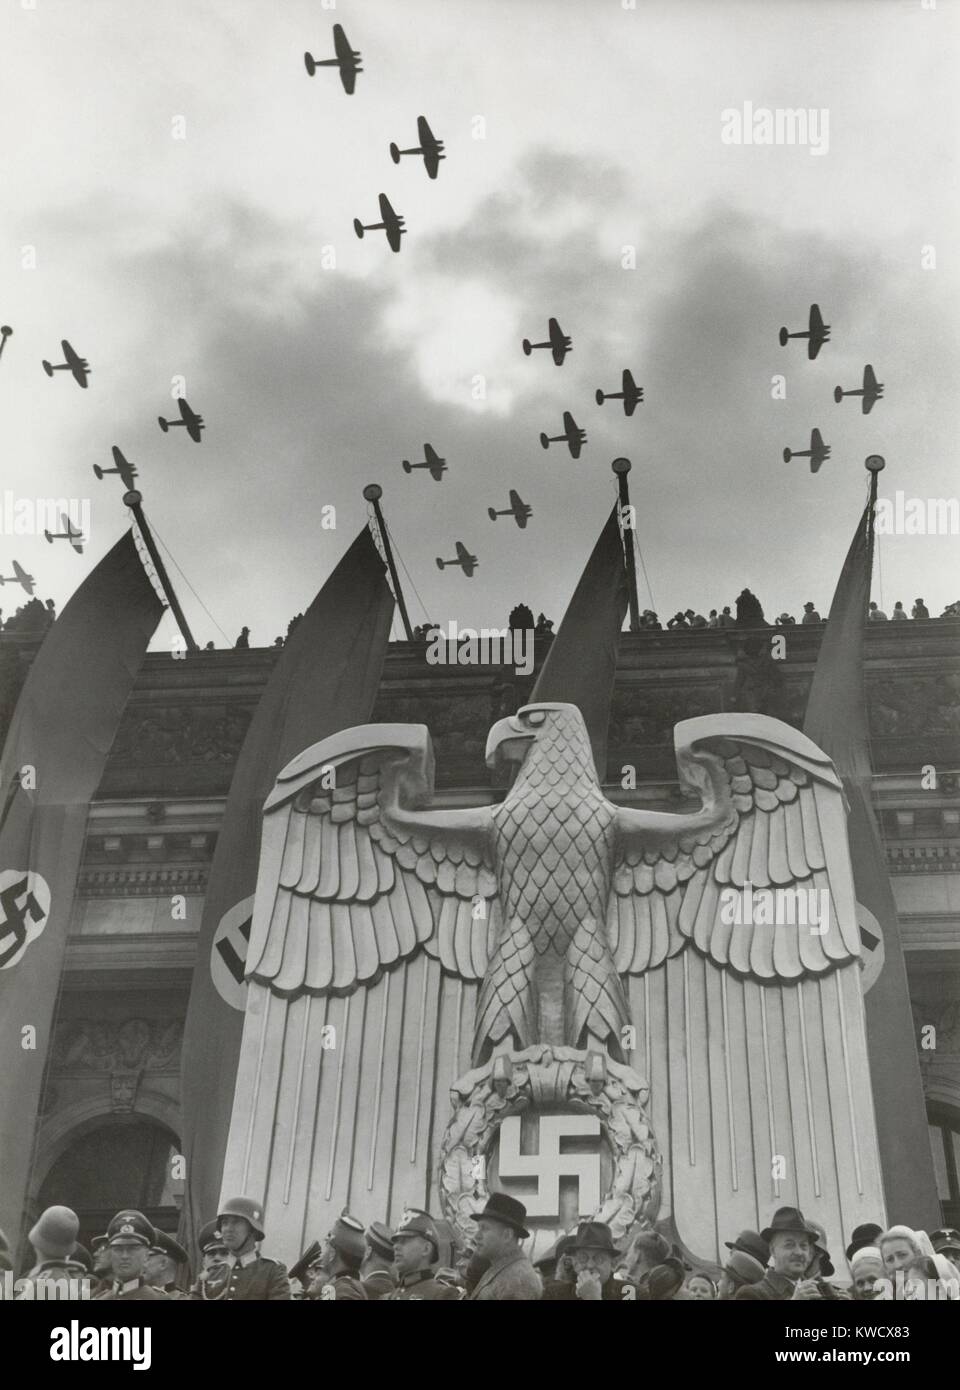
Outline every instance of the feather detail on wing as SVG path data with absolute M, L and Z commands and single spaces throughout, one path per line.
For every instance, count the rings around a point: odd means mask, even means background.
M 787 981 L 820 974 L 861 955 L 841 783 L 829 759 L 811 741 L 788 725 L 761 715 L 725 714 L 685 721 L 675 727 L 675 745 L 682 788 L 701 795 L 702 810 L 688 817 L 619 808 L 617 858 L 608 910 L 609 943 L 620 974 L 641 974 L 681 951 L 688 942 L 716 965 L 759 981 Z
M 449 973 L 469 982 L 482 979 L 500 931 L 500 915 L 486 829 L 489 809 L 432 809 L 433 761 L 428 731 L 420 725 L 368 725 L 346 730 L 307 749 L 283 768 L 265 805 L 257 889 L 247 960 L 247 975 L 287 998 L 303 993 L 344 995 L 375 982 L 385 970 L 425 949 Z

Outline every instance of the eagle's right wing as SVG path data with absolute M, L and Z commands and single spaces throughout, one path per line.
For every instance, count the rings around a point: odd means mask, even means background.
M 246 973 L 281 997 L 350 993 L 359 986 L 373 986 L 385 970 L 425 949 L 449 973 L 469 982 L 482 980 L 501 925 L 487 830 L 490 808 L 432 809 L 433 763 L 429 734 L 423 725 L 377 725 L 347 729 L 305 750 L 282 770 L 264 808 L 261 854 Z

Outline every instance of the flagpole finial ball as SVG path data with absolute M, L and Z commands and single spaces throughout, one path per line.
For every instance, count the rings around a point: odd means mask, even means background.
M 611 466 L 614 473 L 618 475 L 627 474 L 631 469 L 631 465 L 630 460 L 624 457 L 621 457 L 614 460 Z
M 885 461 L 883 457 L 878 455 L 871 455 L 866 458 L 865 463 L 865 468 L 873 473 L 877 473 L 885 468 Z
M 382 487 L 377 484 L 373 483 L 364 487 L 362 494 L 365 500 L 372 501 L 378 501 L 382 495 Z
M 0 327 L 0 334 L 5 338 L 11 336 L 13 333 L 12 327 L 5 325 Z
M 130 508 L 134 508 L 140 504 L 142 500 L 142 493 L 135 489 L 124 492 L 123 499 L 124 504 Z

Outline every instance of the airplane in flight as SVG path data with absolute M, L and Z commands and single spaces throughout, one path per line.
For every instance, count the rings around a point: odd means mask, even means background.
M 44 531 L 44 536 L 48 543 L 52 543 L 57 539 L 67 539 L 76 553 L 83 554 L 84 537 L 81 529 L 74 530 L 68 517 L 61 511 L 58 519 L 62 530 L 58 532 L 52 532 L 46 529 Z
M 545 432 L 540 434 L 540 444 L 546 450 L 552 442 L 566 442 L 571 456 L 575 459 L 579 458 L 582 446 L 588 440 L 585 431 L 577 426 L 570 412 L 566 411 L 563 414 L 564 433 L 558 436 L 547 436 Z
M 137 468 L 125 458 L 118 446 L 112 446 L 112 453 L 116 467 L 110 468 L 104 468 L 96 464 L 92 465 L 95 476 L 101 481 L 105 475 L 118 473 L 127 491 L 134 489 L 134 481 L 137 476 Z
M 787 448 L 783 450 L 783 462 L 789 462 L 794 458 L 802 458 L 806 457 L 810 459 L 810 471 L 815 474 L 825 460 L 829 459 L 831 452 L 831 446 L 824 444 L 820 431 L 814 427 L 811 432 L 809 449 L 797 451 Z
M 441 571 L 446 567 L 459 565 L 466 577 L 471 578 L 479 562 L 476 556 L 470 554 L 462 542 L 458 541 L 455 543 L 457 555 L 455 559 L 447 560 L 437 557 L 436 564 Z
M 869 414 L 877 400 L 882 399 L 884 387 L 882 383 L 878 383 L 872 366 L 868 364 L 864 367 L 863 376 L 863 383 L 861 388 L 844 390 L 838 385 L 834 391 L 834 399 L 836 403 L 840 403 L 844 396 L 862 397 L 862 411 L 864 415 Z
M 622 376 L 622 386 L 619 392 L 604 393 L 601 389 L 597 389 L 595 396 L 598 405 L 602 405 L 605 399 L 619 399 L 624 401 L 624 414 L 629 417 L 633 415 L 637 404 L 643 402 L 644 395 L 643 388 L 638 388 L 629 369 L 624 369 Z
M 509 495 L 509 508 L 502 510 L 498 510 L 492 507 L 488 507 L 488 516 L 492 522 L 499 516 L 512 516 L 520 529 L 525 529 L 528 521 L 532 515 L 532 508 L 527 504 L 523 502 L 516 490 L 510 488 Z
M 337 67 L 344 90 L 348 94 L 354 94 L 356 75 L 363 70 L 360 65 L 361 53 L 351 48 L 341 24 L 336 23 L 333 27 L 335 58 L 317 61 L 308 51 L 304 55 L 304 61 L 307 73 L 310 77 L 314 76 L 318 67 Z
M 188 404 L 185 398 L 181 397 L 178 400 L 178 407 L 181 416 L 181 420 L 168 420 L 163 417 L 158 417 L 158 422 L 162 431 L 167 434 L 169 428 L 181 426 L 185 427 L 191 439 L 197 443 L 201 442 L 200 433 L 205 427 L 202 416 L 195 413 Z
M 389 148 L 390 154 L 394 164 L 399 164 L 401 157 L 407 155 L 421 155 L 429 178 L 436 179 L 440 160 L 446 158 L 444 152 L 444 142 L 437 140 L 432 133 L 425 117 L 419 115 L 417 122 L 419 146 L 400 150 L 395 143 L 391 142 Z
M 0 356 L 2 356 L 7 340 L 13 334 L 13 330 L 9 325 L 0 326 Z
M 534 349 L 550 349 L 552 353 L 554 364 L 562 366 L 566 354 L 572 350 L 572 339 L 568 336 L 564 335 L 556 319 L 550 318 L 548 324 L 548 341 L 533 343 L 525 337 L 522 341 L 522 347 L 525 355 L 530 356 Z
M 75 351 L 67 340 L 62 340 L 61 345 L 65 360 L 60 364 L 52 364 L 44 359 L 41 363 L 47 376 L 52 378 L 53 372 L 69 370 L 80 387 L 86 389 L 91 369 L 86 359 L 81 358 Z
M 19 583 L 28 596 L 33 596 L 35 589 L 35 579 L 25 571 L 15 558 L 12 562 L 14 572 L 12 576 L 0 576 L 0 586 L 9 583 Z
M 388 243 L 393 252 L 400 252 L 400 238 L 406 231 L 404 218 L 395 212 L 385 194 L 381 193 L 379 197 L 379 202 L 381 221 L 373 224 L 364 224 L 356 217 L 353 222 L 354 229 L 358 238 L 362 239 L 365 231 L 372 230 L 385 230 Z
M 439 457 L 431 444 L 425 442 L 424 447 L 425 460 L 421 462 L 412 463 L 407 460 L 402 460 L 402 466 L 405 473 L 409 474 L 415 469 L 425 468 L 429 470 L 431 476 L 435 481 L 440 482 L 447 466 L 444 458 Z
M 779 331 L 779 341 L 781 346 L 786 346 L 789 339 L 793 338 L 802 339 L 808 339 L 807 355 L 809 360 L 815 360 L 823 344 L 830 339 L 830 326 L 824 324 L 818 304 L 811 304 L 809 312 L 808 330 L 790 333 L 786 327 L 781 327 Z

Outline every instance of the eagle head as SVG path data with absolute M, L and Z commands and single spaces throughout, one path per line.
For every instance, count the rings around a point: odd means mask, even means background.
M 541 702 L 524 706 L 515 714 L 500 720 L 490 728 L 486 745 L 485 760 L 488 767 L 493 768 L 504 762 L 523 764 L 533 743 L 542 739 L 565 744 L 570 757 L 583 756 L 592 769 L 592 758 L 588 733 L 580 709 L 571 703 Z

